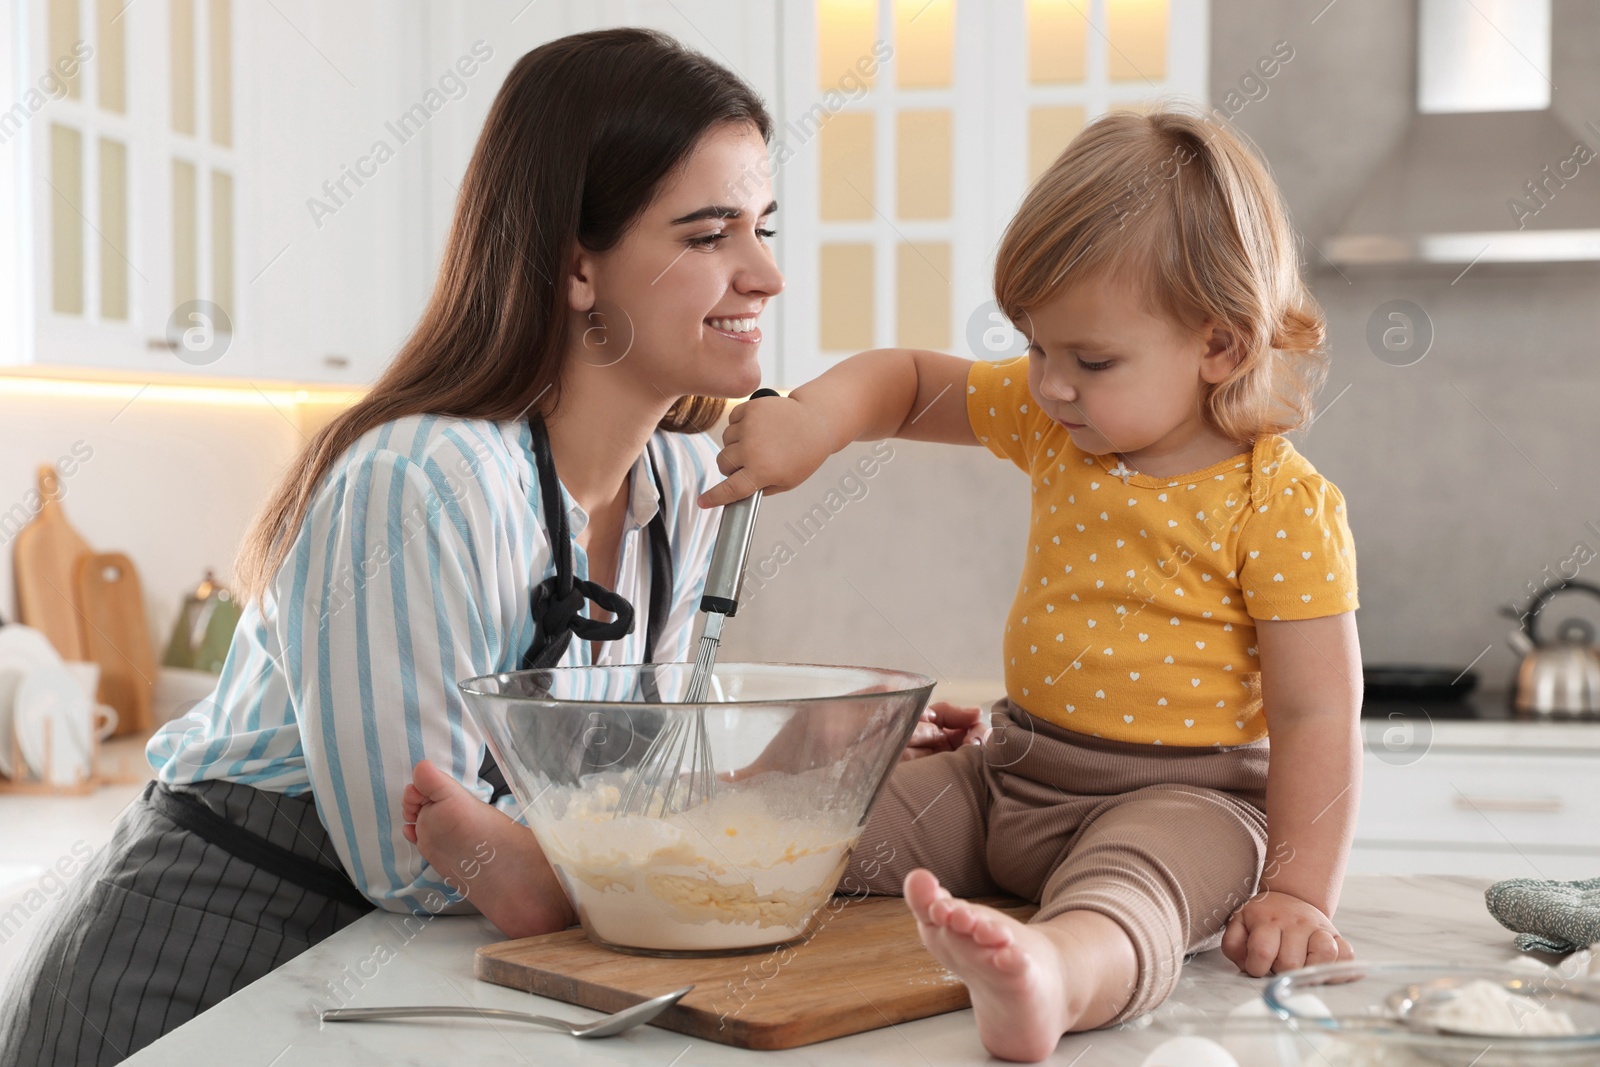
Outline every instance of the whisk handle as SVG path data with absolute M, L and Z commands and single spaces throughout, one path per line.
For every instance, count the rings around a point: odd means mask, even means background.
M 700 611 L 728 616 L 735 616 L 762 494 L 758 491 L 752 495 L 724 506 L 700 607 Z M 753 393 L 750 399 L 779 396 L 774 389 L 762 388 Z

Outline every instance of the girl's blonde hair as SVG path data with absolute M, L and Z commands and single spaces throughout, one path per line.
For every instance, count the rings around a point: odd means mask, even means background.
M 999 308 L 1015 323 L 1056 294 L 1062 284 L 1098 275 L 1142 279 L 1155 305 L 1193 327 L 1208 319 L 1229 330 L 1235 339 L 1240 361 L 1225 380 L 1208 388 L 1202 406 L 1213 427 L 1233 441 L 1248 442 L 1263 434 L 1288 432 L 1306 424 L 1312 415 L 1312 398 L 1326 377 L 1325 319 L 1301 280 L 1287 209 L 1264 163 L 1236 132 L 1203 115 L 1167 108 L 1147 115 L 1114 111 L 1088 125 L 1031 187 L 998 248 L 994 287 Z

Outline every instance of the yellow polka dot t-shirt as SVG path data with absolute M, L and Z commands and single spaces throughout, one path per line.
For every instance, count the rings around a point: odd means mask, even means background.
M 981 443 L 1030 474 L 1033 492 L 1027 553 L 1003 643 L 1008 696 L 1029 713 L 1073 731 L 1128 742 L 1186 746 L 1239 745 L 1265 737 L 1255 620 L 1309 620 L 1357 609 L 1356 555 L 1341 493 L 1281 436 L 1264 435 L 1251 450 L 1190 474 L 1170 478 L 1123 472 L 1115 456 L 1087 454 L 1074 445 L 1065 429 L 1038 409 L 1028 390 L 1026 356 L 1002 363 L 975 362 L 968 376 L 968 418 Z

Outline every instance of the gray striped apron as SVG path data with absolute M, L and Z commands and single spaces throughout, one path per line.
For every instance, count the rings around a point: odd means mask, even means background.
M 12 978 L 0 1007 L 0 1067 L 70 1067 L 115 1064 L 374 909 L 346 875 L 309 792 L 293 798 L 234 782 L 211 780 L 172 788 L 153 781 L 117 822 L 112 837 L 58 901 Z M 633 608 L 624 597 L 573 576 L 571 538 L 542 421 L 533 419 L 534 447 L 543 495 L 543 515 L 556 520 L 549 534 L 557 571 L 531 593 L 535 638 L 523 666 L 548 666 L 560 660 L 572 638 L 611 641 L 633 630 Z M 670 606 L 672 557 L 661 509 L 650 524 L 651 600 L 646 633 L 646 661 L 650 661 Z M 509 791 L 491 756 L 486 756 L 480 773 L 500 795 Z M 600 623 L 577 614 L 586 599 L 613 611 L 614 619 Z M 665 495 L 658 472 L 652 471 L 664 505 Z
M 373 909 L 346 877 L 309 793 L 294 799 L 234 782 L 210 781 L 170 789 L 154 781 L 117 822 L 110 844 L 99 851 L 58 902 L 14 974 L 0 1011 L 0 1065 L 23 1067 L 115 1064 Z M 216 831 L 219 825 L 256 844 L 243 846 Z

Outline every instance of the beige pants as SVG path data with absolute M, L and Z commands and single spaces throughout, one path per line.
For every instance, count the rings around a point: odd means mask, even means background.
M 1003 698 L 993 709 L 994 733 L 985 745 L 902 763 L 894 770 L 871 812 L 841 889 L 865 886 L 872 892 L 898 895 L 909 871 L 925 866 L 957 897 L 1009 893 L 1041 904 L 1033 923 L 1076 909 L 1102 913 L 1123 927 L 1136 950 L 1139 975 L 1129 1003 L 1113 1022 L 1124 1021 L 1157 1008 L 1175 987 L 1185 955 L 1216 947 L 1230 915 L 1254 893 L 1268 847 L 1264 806 L 1269 754 L 1267 741 L 1233 748 L 1158 746 L 1109 741 L 1073 733 L 1035 718 Z

